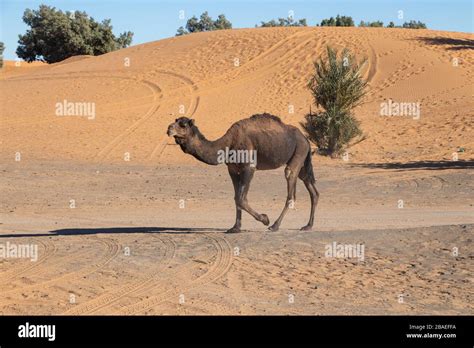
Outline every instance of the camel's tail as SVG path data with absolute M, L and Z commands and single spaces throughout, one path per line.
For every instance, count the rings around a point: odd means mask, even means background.
M 312 154 L 311 149 L 309 150 L 304 163 L 304 166 L 306 177 L 307 178 L 311 180 L 311 182 L 315 183 L 316 181 L 314 174 L 312 163 Z

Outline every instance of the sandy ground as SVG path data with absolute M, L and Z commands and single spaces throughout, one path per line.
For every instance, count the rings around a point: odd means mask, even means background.
M 263 28 L 202 33 L 140 45 L 97 57 L 75 57 L 56 64 L 15 65 L 9 61 L 0 73 L 0 244 L 30 244 L 38 247 L 39 260 L 0 258 L 0 314 L 473 314 L 472 240 L 474 236 L 473 181 L 473 105 L 474 59 L 472 34 L 417 30 L 365 28 Z M 321 195 L 314 232 L 299 232 L 309 217 L 309 197 L 299 182 L 296 207 L 287 215 L 279 232 L 271 232 L 244 213 L 243 233 L 232 235 L 222 233 L 234 223 L 233 189 L 225 167 L 208 167 L 183 154 L 165 134 L 167 125 L 179 115 L 192 116 L 203 133 L 211 139 L 219 138 L 234 121 L 265 111 L 279 115 L 285 122 L 297 125 L 309 108 L 312 99 L 305 86 L 312 70 L 312 61 L 324 52 L 326 44 L 349 48 L 369 61 L 364 76 L 370 81 L 366 102 L 354 111 L 368 139 L 350 149 L 348 162 L 314 156 L 313 161 Z M 284 204 L 286 186 L 282 169 L 257 173 L 248 197 L 253 208 L 275 220 Z M 380 104 L 389 99 L 400 102 L 421 102 L 420 118 L 380 116 Z M 95 103 L 95 118 L 55 115 L 55 105 L 64 101 Z M 326 246 L 331 244 L 364 246 L 364 258 L 326 256 Z
M 279 232 L 269 232 L 249 216 L 244 214 L 244 233 L 232 235 L 222 233 L 234 223 L 233 189 L 225 167 L 187 166 L 100 165 L 94 166 L 71 163 L 41 163 L 2 167 L 2 192 L 10 199 L 2 204 L 0 243 L 38 244 L 39 261 L 8 259 L 1 260 L 1 312 L 11 314 L 29 313 L 84 314 L 394 314 L 467 314 L 473 311 L 472 246 L 474 223 L 472 165 L 458 169 L 377 169 L 351 165 L 316 167 L 321 197 L 314 232 L 301 232 L 297 229 L 306 223 L 309 211 L 309 199 L 302 184 L 298 185 L 296 209 L 289 212 Z M 286 188 L 283 171 L 258 172 L 249 195 L 253 207 L 275 219 L 283 205 Z M 326 257 L 326 244 L 364 244 L 364 259 Z M 70 208 L 70 199 L 76 200 L 76 208 Z M 71 293 L 77 303 L 70 304 Z M 399 200 L 403 200 L 403 208 L 398 207 Z

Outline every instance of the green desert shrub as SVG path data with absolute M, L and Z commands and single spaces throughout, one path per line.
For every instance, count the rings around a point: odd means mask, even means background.
M 345 48 L 339 55 L 337 50 L 327 47 L 327 58 L 321 58 L 314 63 L 315 72 L 308 84 L 314 99 L 315 107 L 324 109 L 319 112 L 307 114 L 301 124 L 311 142 L 316 144 L 320 153 L 334 157 L 340 154 L 347 148 L 364 139 L 359 122 L 352 114 L 352 109 L 361 103 L 368 82 L 362 79 L 361 73 L 366 61 L 365 59 L 360 62 Z

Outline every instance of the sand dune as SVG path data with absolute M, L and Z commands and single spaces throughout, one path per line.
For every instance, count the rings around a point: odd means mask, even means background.
M 461 159 L 472 158 L 473 103 L 472 90 L 474 75 L 472 41 L 474 35 L 424 30 L 361 28 L 260 28 L 202 33 L 152 42 L 96 57 L 73 57 L 61 63 L 35 69 L 21 76 L 10 66 L 2 72 L 0 87 L 3 108 L 0 132 L 2 141 L 1 158 L 8 159 L 18 150 L 30 158 L 111 161 L 121 161 L 125 152 L 129 152 L 133 160 L 142 163 L 193 163 L 194 159 L 182 155 L 164 134 L 165 126 L 181 113 L 195 118 L 202 131 L 210 138 L 219 137 L 234 122 L 252 114 L 266 111 L 278 115 L 286 122 L 297 125 L 308 111 L 312 100 L 306 85 L 312 70 L 312 62 L 324 52 L 326 45 L 351 48 L 359 57 L 368 57 L 368 63 L 365 75 L 371 84 L 365 102 L 355 112 L 369 138 L 351 149 L 351 160 L 357 162 L 373 162 L 451 159 L 451 154 L 461 146 L 468 151 L 458 154 Z M 380 104 L 390 98 L 396 102 L 421 103 L 421 113 L 419 121 L 408 117 L 380 117 Z M 55 115 L 55 104 L 63 101 L 96 103 L 96 116 L 94 121 L 79 117 L 59 117 Z M 458 65 L 453 67 L 453 59 L 457 59 Z

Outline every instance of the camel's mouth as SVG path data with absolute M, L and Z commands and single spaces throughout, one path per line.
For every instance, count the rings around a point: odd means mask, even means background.
M 174 136 L 174 137 L 178 136 L 178 134 L 174 128 L 169 128 L 167 132 L 167 135 L 170 136 Z

